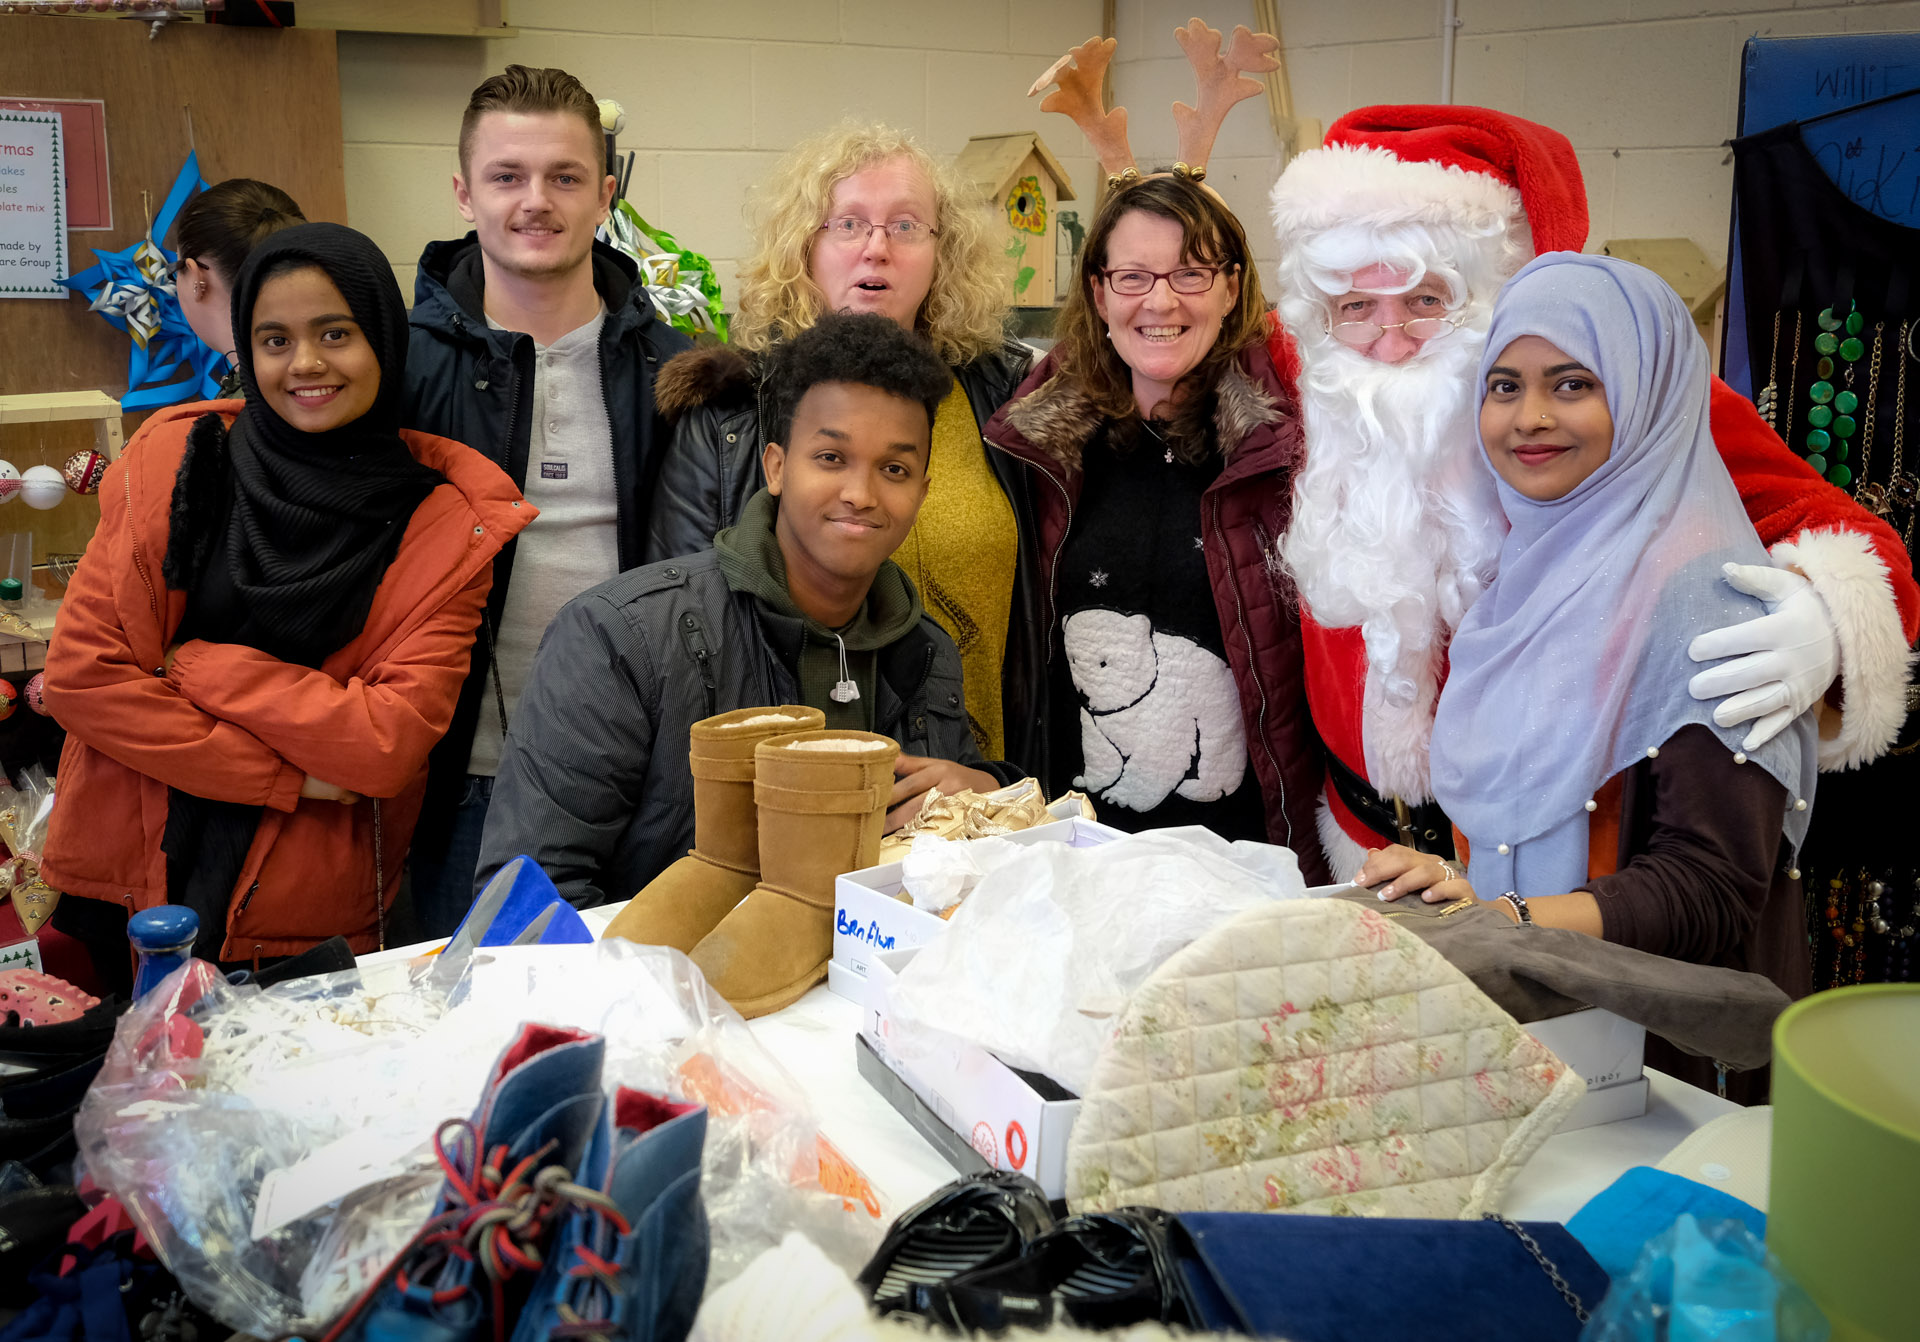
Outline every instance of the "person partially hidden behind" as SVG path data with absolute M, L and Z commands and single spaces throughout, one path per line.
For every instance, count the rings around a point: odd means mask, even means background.
M 991 790 L 1018 776 L 1011 766 L 983 761 L 968 729 L 959 656 L 950 638 L 926 615 L 911 581 L 889 558 L 912 527 L 927 490 L 932 421 L 952 385 L 951 373 L 927 343 L 881 315 L 829 315 L 770 352 L 763 394 L 769 440 L 761 458 L 768 484 L 747 502 L 737 524 L 718 533 L 712 550 L 643 567 L 591 588 L 561 608 L 532 663 L 520 709 L 509 730 L 481 844 L 480 883 L 518 854 L 530 855 L 581 909 L 631 896 L 687 851 L 693 835 L 693 784 L 688 769 L 689 729 L 703 718 L 758 705 L 803 704 L 824 712 L 826 728 L 875 732 L 895 739 L 901 748 L 886 827 L 895 829 L 916 813 L 928 788 Z M 850 679 L 858 695 L 835 688 Z
M 1533 260 L 1500 293 L 1481 365 L 1480 437 L 1510 527 L 1496 577 L 1467 612 L 1455 634 L 1433 727 L 1433 792 L 1470 846 L 1467 870 L 1399 845 L 1372 852 L 1356 878 L 1390 900 L 1416 893 L 1429 902 L 1479 895 L 1518 923 L 1564 928 L 1676 959 L 1763 974 L 1794 998 L 1811 990 L 1796 853 L 1811 814 L 1816 745 L 1812 710 L 1763 744 L 1743 743 L 1746 727 L 1717 725 L 1712 704 L 1686 691 L 1686 632 L 1724 626 L 1759 610 L 1759 602 L 1720 580 L 1726 565 L 1761 563 L 1761 546 L 1709 431 L 1709 357 L 1679 297 L 1653 273 L 1611 258 L 1561 252 Z M 1648 1064 L 1708 1085 L 1712 1069 L 1649 1040 Z

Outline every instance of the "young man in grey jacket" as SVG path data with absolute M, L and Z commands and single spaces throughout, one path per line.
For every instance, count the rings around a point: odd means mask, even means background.
M 477 885 L 517 854 L 531 855 L 578 908 L 628 898 L 686 852 L 693 834 L 693 788 L 687 765 L 689 727 L 703 718 L 745 707 L 797 702 L 823 710 L 828 727 L 866 730 L 893 737 L 901 748 L 888 828 L 910 819 L 928 788 L 988 790 L 1018 777 L 1018 769 L 981 760 L 967 725 L 959 655 L 948 636 L 924 613 L 912 583 L 889 558 L 910 530 L 926 493 L 932 420 L 953 379 L 929 346 L 880 316 L 826 316 L 771 354 L 765 390 L 771 414 L 763 460 L 768 484 L 707 552 L 647 565 L 588 590 L 560 610 L 536 656 L 503 753 L 481 847 Z M 855 682 L 857 697 L 833 693 L 844 678 Z

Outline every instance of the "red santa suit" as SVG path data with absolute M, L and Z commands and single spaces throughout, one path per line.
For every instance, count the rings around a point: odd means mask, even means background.
M 1328 758 L 1320 831 L 1336 876 L 1351 875 L 1368 847 L 1412 837 L 1430 851 L 1451 851 L 1444 818 L 1432 807 L 1398 812 L 1413 833 L 1396 832 L 1394 800 L 1427 801 L 1427 747 L 1451 629 L 1491 575 L 1505 525 L 1480 462 L 1474 372 L 1499 286 L 1537 252 L 1582 249 L 1589 230 L 1584 186 L 1570 142 L 1548 128 L 1491 110 L 1458 106 L 1361 108 L 1333 124 L 1324 146 L 1291 159 L 1271 194 L 1281 257 L 1273 361 L 1297 389 L 1304 423 L 1307 462 L 1296 478 L 1293 521 L 1278 550 L 1300 593 L 1309 708 Z M 1805 573 L 1831 616 L 1840 651 L 1839 711 L 1822 728 L 1821 767 L 1850 769 L 1891 745 L 1904 717 L 1909 647 L 1920 628 L 1920 591 L 1896 533 L 1795 456 L 1740 395 L 1716 379 L 1711 400 L 1711 430 L 1758 533 L 1777 563 Z M 1428 342 L 1403 365 L 1376 364 L 1331 338 L 1332 300 L 1354 288 L 1352 276 L 1383 262 L 1413 285 L 1429 275 L 1445 280 L 1455 334 Z

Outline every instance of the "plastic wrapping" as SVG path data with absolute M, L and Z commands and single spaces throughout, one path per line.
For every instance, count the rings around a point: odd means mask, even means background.
M 1823 1314 L 1749 1228 L 1734 1220 L 1700 1220 L 1685 1212 L 1667 1230 L 1648 1241 L 1630 1275 L 1616 1279 L 1581 1333 L 1581 1342 L 1811 1342 L 1826 1342 L 1830 1327 Z
M 973 885 L 942 936 L 920 950 L 901 973 L 892 994 L 891 1046 L 908 1063 L 937 1070 L 957 1039 L 980 1045 L 1012 1067 L 1043 1072 L 1078 1095 L 1128 997 L 1163 961 L 1220 921 L 1269 900 L 1303 896 L 1306 889 L 1292 851 L 1264 843 L 1226 841 L 1200 826 L 1152 831 L 1087 848 L 986 839 L 949 847 L 947 862 Z M 942 851 L 917 845 L 911 856 L 917 881 L 934 882 Z
M 427 1218 L 442 1182 L 430 1139 L 441 1120 L 473 1113 L 496 1055 L 527 1020 L 585 1028 L 607 1037 L 603 1084 L 635 1086 L 706 1102 L 710 1111 L 702 1184 L 714 1237 L 709 1287 L 725 1281 L 789 1229 L 802 1230 L 855 1269 L 879 1239 L 884 1211 L 863 1178 L 821 1139 L 799 1090 L 682 954 L 616 940 L 588 945 L 492 948 L 458 960 L 393 961 L 267 987 L 229 985 L 206 963 L 192 960 L 122 1018 L 105 1065 L 75 1123 L 89 1171 L 122 1202 L 193 1300 L 230 1327 L 261 1337 L 316 1331 L 353 1300 Z
M 51 915 L 60 895 L 39 878 L 39 860 L 47 833 L 55 797 L 54 783 L 37 763 L 22 771 L 16 788 L 0 780 L 0 842 L 4 842 L 11 858 L 0 864 L 0 891 L 10 898 L 27 936 L 34 936 Z
M 1055 820 L 1038 781 L 1029 777 L 984 794 L 967 788 L 953 794 L 942 793 L 937 787 L 929 791 L 917 813 L 900 829 L 882 839 L 876 862 L 884 864 L 902 860 L 911 847 L 927 836 L 943 840 L 962 840 L 1000 836 Z M 1076 800 L 1085 819 L 1093 819 L 1093 809 L 1082 794 L 1068 792 L 1060 800 Z

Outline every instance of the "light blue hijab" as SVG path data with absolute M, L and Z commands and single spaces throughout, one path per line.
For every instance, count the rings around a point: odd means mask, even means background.
M 1582 887 L 1588 876 L 1588 801 L 1607 779 L 1644 759 L 1688 723 L 1707 726 L 1733 754 L 1747 731 L 1713 724 L 1713 703 L 1692 699 L 1686 684 L 1698 667 L 1685 651 L 1694 635 L 1760 616 L 1765 607 L 1724 583 L 1721 565 L 1769 563 L 1709 432 L 1709 354 L 1680 298 L 1654 273 L 1613 258 L 1562 252 L 1539 256 L 1510 280 L 1498 296 L 1480 370 L 1482 399 L 1488 370 L 1521 336 L 1539 336 L 1591 370 L 1603 384 L 1615 432 L 1609 460 L 1562 499 L 1536 503 L 1495 478 L 1511 530 L 1503 545 L 1497 577 L 1466 614 L 1452 641 L 1431 747 L 1432 791 L 1471 843 L 1470 879 L 1482 897 L 1553 895 Z M 1816 766 L 1811 712 L 1747 757 L 1787 788 L 1786 834 L 1797 850 L 1810 818 Z

